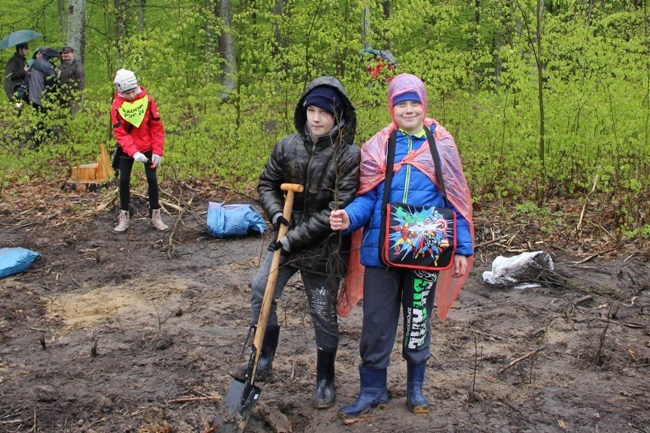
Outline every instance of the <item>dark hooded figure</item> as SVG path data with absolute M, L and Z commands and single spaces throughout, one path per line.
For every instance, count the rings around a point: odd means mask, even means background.
M 276 311 L 276 304 L 286 284 L 295 273 L 300 272 L 308 301 L 311 318 L 314 327 L 317 357 L 316 388 L 312 398 L 312 407 L 319 409 L 330 408 L 335 402 L 335 360 L 339 339 L 336 302 L 340 282 L 345 272 L 344 266 L 332 267 L 334 257 L 339 265 L 346 263 L 350 237 L 335 235 L 329 227 L 329 215 L 331 211 L 345 206 L 353 200 L 357 192 L 359 177 L 359 149 L 354 143 L 356 128 L 356 112 L 341 83 L 333 77 L 319 77 L 309 84 L 296 105 L 294 117 L 296 132 L 283 138 L 276 143 L 259 179 L 258 187 L 259 201 L 266 215 L 277 230 L 281 223 L 289 227 L 286 236 L 271 245 L 263 263 L 252 282 L 252 326 L 257 324 L 274 251 L 282 249 L 277 281 L 256 373 L 256 380 L 265 381 L 272 374 L 272 362 L 278 345 L 280 328 Z M 291 222 L 283 217 L 284 194 L 280 187 L 284 183 L 301 184 L 305 190 L 295 195 Z M 247 371 L 247 365 L 232 373 L 236 378 L 243 379 Z
M 29 70 L 28 76 L 29 90 L 29 100 L 31 104 L 37 108 L 41 108 L 43 101 L 43 94 L 47 87 L 55 86 L 56 80 L 56 76 L 53 61 L 59 57 L 59 53 L 56 49 L 50 48 L 46 48 L 41 57 L 35 59 Z

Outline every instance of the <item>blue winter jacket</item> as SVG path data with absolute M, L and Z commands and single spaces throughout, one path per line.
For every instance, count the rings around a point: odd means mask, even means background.
M 428 205 L 440 207 L 449 207 L 455 211 L 457 220 L 456 239 L 457 246 L 456 254 L 468 256 L 473 256 L 473 249 L 469 225 L 467 221 L 448 201 L 446 205 L 442 194 L 431 180 L 423 173 L 415 167 L 406 163 L 400 170 L 393 174 L 389 202 L 404 202 L 414 205 Z M 350 226 L 344 233 L 346 234 L 363 227 L 363 235 L 361 255 L 361 262 L 364 266 L 377 267 L 385 267 L 379 256 L 379 245 L 382 201 L 386 182 L 382 181 L 373 189 L 364 194 L 357 197 L 345 209 L 350 219 Z M 398 129 L 396 138 L 395 163 L 401 161 L 409 151 L 419 149 L 426 141 L 426 136 L 423 130 L 419 136 L 411 136 Z M 432 125 L 432 133 L 436 125 Z

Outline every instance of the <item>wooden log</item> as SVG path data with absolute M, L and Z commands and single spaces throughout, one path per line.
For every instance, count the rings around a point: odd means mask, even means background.
M 95 181 L 110 180 L 113 171 L 110 157 L 106 149 L 104 144 L 100 144 L 100 155 L 97 161 L 98 162 L 86 164 L 78 164 L 71 169 L 70 176 L 71 180 L 75 182 L 84 181 Z
M 111 159 L 108 153 L 104 144 L 102 143 L 100 146 L 100 157 L 98 161 L 97 179 L 103 180 L 107 180 L 111 178 L 113 173 Z
M 70 177 L 74 181 L 90 181 L 97 180 L 97 171 L 100 163 L 92 163 L 90 164 L 79 164 L 71 169 Z

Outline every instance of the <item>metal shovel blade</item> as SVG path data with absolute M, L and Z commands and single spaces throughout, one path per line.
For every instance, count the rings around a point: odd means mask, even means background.
M 251 384 L 248 380 L 244 381 L 233 379 L 230 386 L 227 394 L 222 404 L 223 411 L 214 419 L 215 432 L 220 433 L 242 433 L 244 430 L 255 403 L 260 396 L 261 390 L 257 387 Z

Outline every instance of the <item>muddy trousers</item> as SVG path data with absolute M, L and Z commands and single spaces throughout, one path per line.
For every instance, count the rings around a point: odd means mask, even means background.
M 128 211 L 130 202 L 130 181 L 132 169 L 135 161 L 132 157 L 128 157 L 124 152 L 119 156 L 119 183 L 120 205 L 120 209 Z M 151 167 L 151 162 L 143 163 L 148 186 L 149 208 L 151 218 L 151 211 L 160 208 L 159 199 L 159 193 L 156 169 Z M 152 151 L 144 152 L 148 159 L 151 159 Z
M 395 342 L 401 306 L 403 316 L 403 330 L 402 355 L 409 365 L 425 364 L 430 355 L 430 322 L 433 306 L 437 272 L 427 272 L 381 268 L 365 267 L 364 279 L 363 324 L 359 350 L 362 361 L 361 366 L 369 369 L 382 370 L 388 368 L 390 361 L 390 356 Z
M 290 278 L 296 273 L 300 272 L 307 296 L 311 319 L 314 326 L 316 344 L 319 349 L 330 351 L 337 349 L 339 340 L 338 325 L 336 310 L 336 295 L 340 280 L 332 281 L 331 277 L 310 272 L 286 265 L 286 259 L 281 257 L 275 290 L 268 320 L 268 324 L 272 326 L 278 326 L 277 307 L 277 302 Z M 268 251 L 251 285 L 252 290 L 251 299 L 252 324 L 256 324 L 258 320 L 272 259 L 274 254 Z

